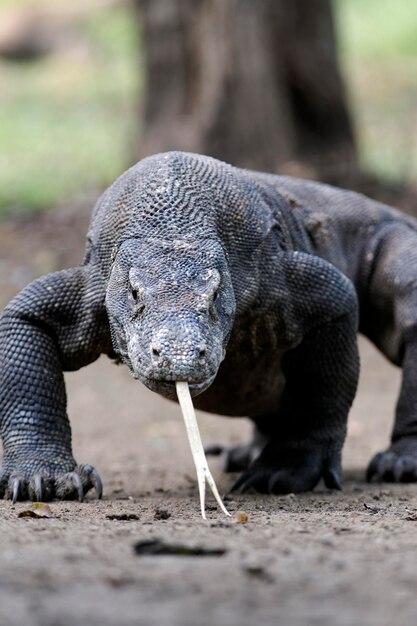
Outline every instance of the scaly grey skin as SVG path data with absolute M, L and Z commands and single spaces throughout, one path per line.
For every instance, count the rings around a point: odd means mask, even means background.
M 341 456 L 348 412 L 355 393 L 358 378 L 357 329 L 366 334 L 391 361 L 404 368 L 403 383 L 398 403 L 391 447 L 371 460 L 367 477 L 395 481 L 417 480 L 417 295 L 416 290 L 417 222 L 388 207 L 354 193 L 311 182 L 241 170 L 204 156 L 173 152 L 146 158 L 122 175 L 99 199 L 92 217 L 85 258 L 81 266 L 45 276 L 29 284 L 6 308 L 0 321 L 0 425 L 5 450 L 0 485 L 2 496 L 15 499 L 81 498 L 93 486 L 101 495 L 101 482 L 94 467 L 76 464 L 73 456 L 62 371 L 82 368 L 103 353 L 126 364 L 134 377 L 163 396 L 175 398 L 175 380 L 188 381 L 198 409 L 234 416 L 250 416 L 255 425 L 254 442 L 228 452 L 227 468 L 244 471 L 235 487 L 244 490 L 252 487 L 262 492 L 283 493 L 312 489 L 322 477 L 328 487 L 340 488 Z

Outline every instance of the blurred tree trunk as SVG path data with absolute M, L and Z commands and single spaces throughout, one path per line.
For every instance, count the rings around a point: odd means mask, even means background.
M 354 139 L 337 58 L 335 32 L 330 0 L 136 0 L 143 37 L 146 76 L 143 108 L 143 132 L 137 156 L 175 149 L 205 153 L 241 166 L 273 171 L 292 161 L 298 161 L 328 173 L 351 167 L 356 161 Z

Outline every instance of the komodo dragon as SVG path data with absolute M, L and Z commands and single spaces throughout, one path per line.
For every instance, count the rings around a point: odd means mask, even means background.
M 286 493 L 312 489 L 322 477 L 329 488 L 341 487 L 341 450 L 345 437 L 347 416 L 356 390 L 359 365 L 356 336 L 358 328 L 394 363 L 404 369 L 390 448 L 372 458 L 367 477 L 392 481 L 417 481 L 417 222 L 382 204 L 353 193 L 317 183 L 238 169 L 209 157 L 179 152 L 171 152 L 146 158 L 124 173 L 99 199 L 92 216 L 84 261 L 79 267 L 56 272 L 33 281 L 5 308 L 0 325 L 1 431 L 5 450 L 0 483 L 3 497 L 17 499 L 81 498 L 93 486 L 101 496 L 101 479 L 92 465 L 77 465 L 72 453 L 63 371 L 77 370 L 105 354 L 126 364 L 134 378 L 165 397 L 175 398 L 175 381 L 188 381 L 197 408 L 231 416 L 249 416 L 256 426 L 252 443 L 228 451 L 226 469 L 243 471 L 235 487 L 271 493 Z

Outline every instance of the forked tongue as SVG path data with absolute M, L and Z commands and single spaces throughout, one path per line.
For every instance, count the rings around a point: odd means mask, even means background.
M 219 506 L 224 513 L 229 516 L 231 515 L 227 510 L 221 498 L 207 463 L 195 413 L 190 393 L 188 383 L 176 381 L 176 389 L 178 398 L 181 408 L 191 449 L 192 454 L 196 469 L 200 496 L 201 511 L 203 519 L 206 519 L 205 508 L 205 494 L 206 480 Z

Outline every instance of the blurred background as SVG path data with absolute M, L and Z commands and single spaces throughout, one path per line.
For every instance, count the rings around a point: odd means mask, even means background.
M 417 215 L 417 0 L 256 0 L 72 0 L 0 0 L 0 282 L 2 301 L 36 275 L 79 262 L 91 207 L 100 192 L 131 164 L 142 157 L 162 150 L 181 149 L 209 154 L 237 165 L 319 179 L 359 190 Z
M 81 262 L 90 212 L 100 192 L 137 159 L 160 150 L 183 149 L 210 154 L 239 165 L 318 179 L 365 192 L 417 216 L 417 0 L 0 0 L 0 308 L 34 277 Z M 187 526 L 195 506 L 194 470 L 177 407 L 131 381 L 127 368 L 115 368 L 106 357 L 84 370 L 66 375 L 76 457 L 98 466 L 109 498 L 101 503 L 52 505 L 61 520 L 16 520 L 16 510 L 6 503 L 1 515 L 0 623 L 5 624 L 162 624 L 167 623 L 272 624 L 416 624 L 416 487 L 364 485 L 360 478 L 370 457 L 387 443 L 400 374 L 364 342 L 360 342 L 363 378 L 350 423 L 345 465 L 351 471 L 343 497 L 320 490 L 312 496 L 286 496 L 277 503 L 239 499 L 254 523 L 235 530 L 214 520 L 213 527 Z M 185 539 L 195 545 L 225 545 L 231 553 L 223 560 L 170 559 L 158 564 L 129 557 L 131 541 L 159 535 L 174 541 Z M 203 441 L 235 445 L 246 440 L 250 428 L 241 421 L 201 418 Z M 165 529 L 153 518 L 157 503 L 174 514 Z M 220 460 L 212 460 L 221 491 L 231 483 L 220 475 Z M 130 510 L 139 521 L 128 523 Z

